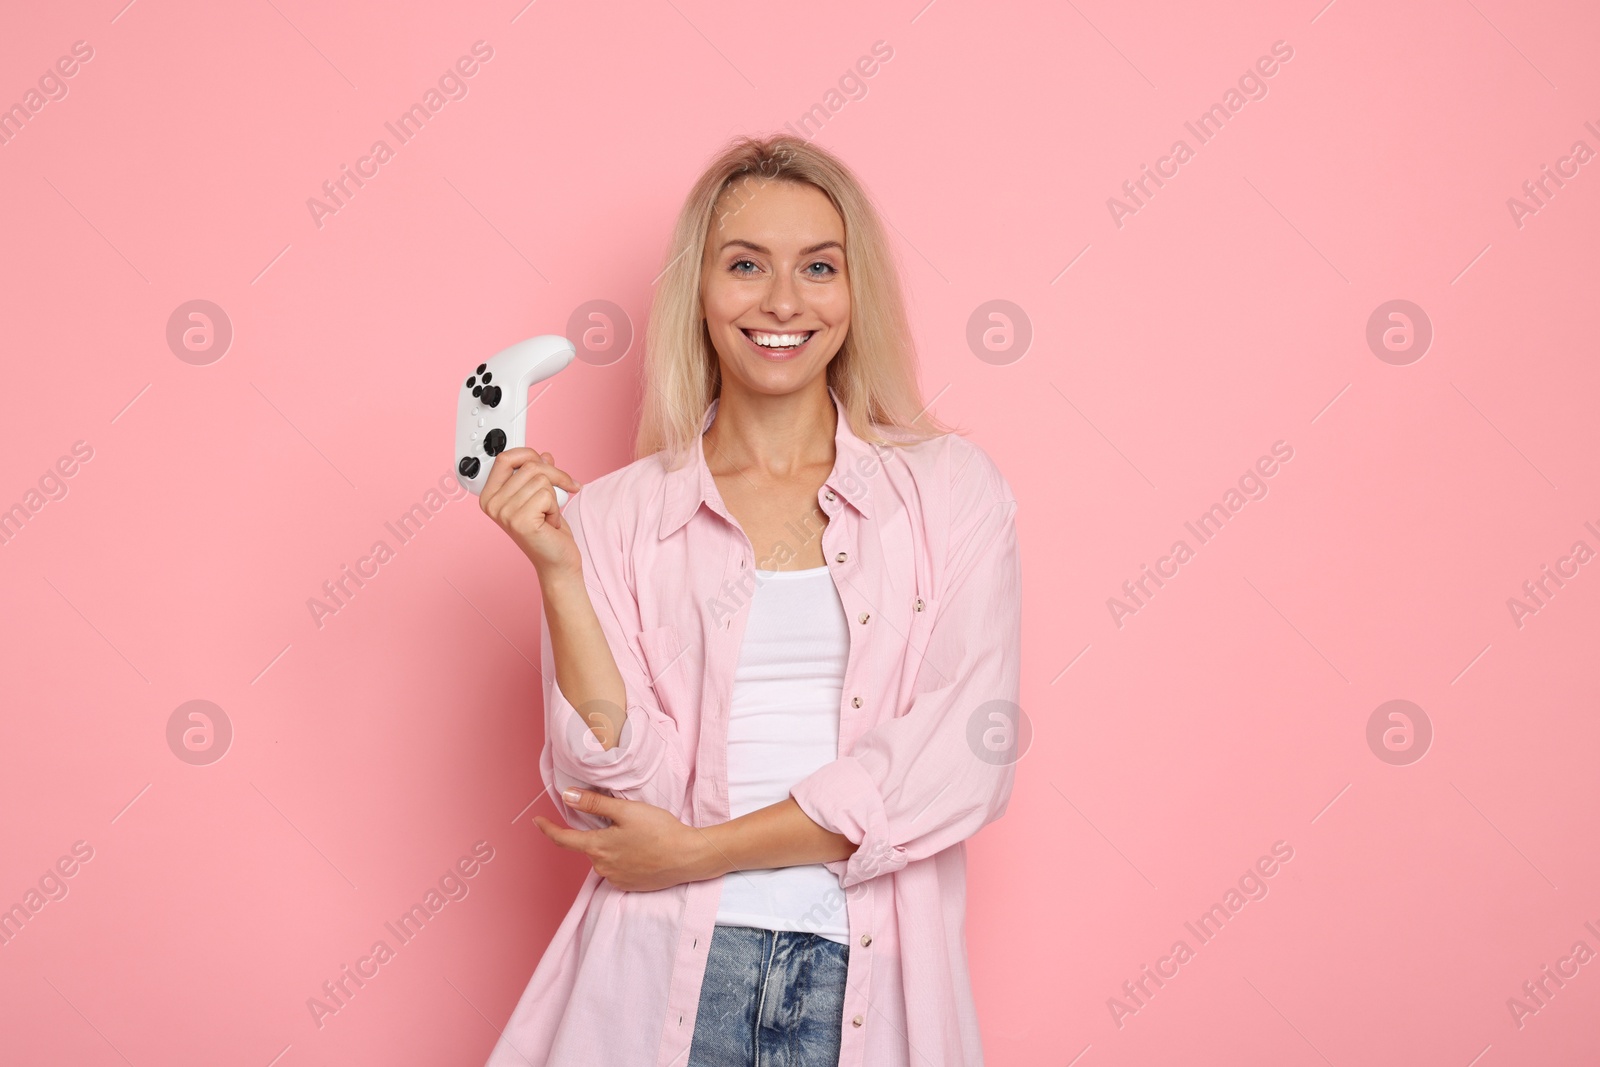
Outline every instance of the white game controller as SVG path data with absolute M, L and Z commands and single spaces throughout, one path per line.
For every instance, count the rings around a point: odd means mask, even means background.
M 576 354 L 574 344 L 560 335 L 540 335 L 508 347 L 474 369 L 459 390 L 455 449 L 457 479 L 474 494 L 481 494 L 494 458 L 505 449 L 526 446 L 526 419 L 529 389 L 535 383 L 553 376 L 568 366 Z M 565 505 L 569 495 L 561 487 L 554 487 L 559 508 Z

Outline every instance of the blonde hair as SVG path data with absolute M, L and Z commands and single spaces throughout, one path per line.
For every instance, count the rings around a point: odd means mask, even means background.
M 644 393 L 635 450 L 636 460 L 665 450 L 668 468 L 680 466 L 696 443 L 706 408 L 720 392 L 721 374 L 717 356 L 700 314 L 702 261 L 717 202 L 727 188 L 744 176 L 814 185 L 828 197 L 844 222 L 846 271 L 850 288 L 851 318 L 844 342 L 826 369 L 827 384 L 835 391 L 857 437 L 880 446 L 908 445 L 953 431 L 926 412 L 916 377 L 916 352 L 905 310 L 896 263 L 875 206 L 852 172 L 830 152 L 800 138 L 780 135 L 759 139 L 743 136 L 732 138 L 693 185 L 677 218 L 647 323 L 643 363 Z

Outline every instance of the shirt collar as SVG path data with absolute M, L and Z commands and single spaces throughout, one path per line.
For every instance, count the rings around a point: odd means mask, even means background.
M 824 485 L 842 497 L 866 519 L 872 518 L 871 474 L 880 462 L 873 447 L 852 431 L 844 406 L 830 385 L 828 391 L 837 415 L 835 439 L 836 457 L 835 465 Z M 703 437 L 697 435 L 690 460 L 676 470 L 667 472 L 659 536 L 663 539 L 684 526 L 703 503 L 725 514 L 719 493 L 704 456 Z M 703 415 L 700 431 L 702 435 L 711 424 L 721 401 L 719 397 L 713 399 Z

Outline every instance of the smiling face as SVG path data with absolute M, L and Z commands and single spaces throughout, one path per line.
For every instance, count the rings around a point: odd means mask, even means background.
M 844 250 L 844 222 L 826 195 L 814 185 L 747 177 L 727 188 L 716 206 L 702 263 L 701 305 L 709 336 L 720 360 L 723 385 L 769 395 L 792 393 L 821 375 L 841 347 L 849 327 L 851 305 Z

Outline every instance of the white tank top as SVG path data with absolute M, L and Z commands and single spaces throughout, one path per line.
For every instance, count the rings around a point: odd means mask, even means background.
M 728 776 L 730 816 L 734 818 L 787 799 L 791 786 L 838 756 L 838 729 L 843 676 L 849 647 L 848 621 L 827 566 L 797 571 L 755 571 L 756 584 L 734 680 L 728 732 Z M 846 945 L 850 941 L 846 901 L 836 876 L 819 863 L 762 870 L 733 871 L 723 876 L 717 924 L 809 932 Z

